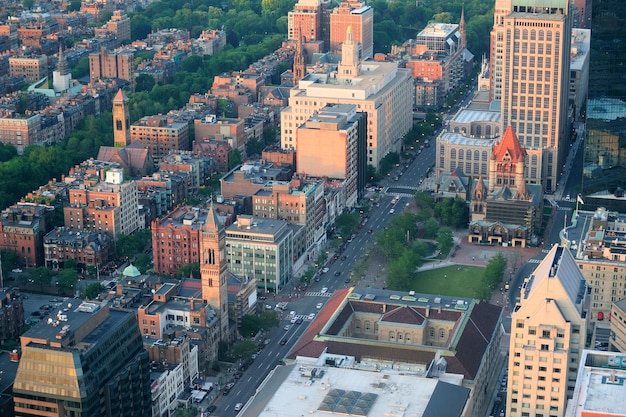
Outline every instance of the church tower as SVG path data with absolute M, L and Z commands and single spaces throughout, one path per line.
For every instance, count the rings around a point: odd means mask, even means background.
M 69 72 L 64 54 L 63 44 L 64 43 L 60 42 L 58 57 L 57 70 L 53 72 L 53 89 L 55 93 L 59 93 L 67 91 L 70 87 L 71 75 Z
M 460 43 L 459 48 L 461 51 L 466 48 L 466 36 L 465 23 L 464 10 L 464 6 L 463 4 L 459 24 L 459 31 L 461 35 Z
M 297 41 L 295 54 L 294 58 L 293 69 L 293 87 L 297 86 L 299 81 L 305 76 L 305 61 L 304 52 L 302 46 L 302 36 Z
M 486 208 L 487 193 L 487 189 L 484 183 L 482 176 L 480 176 L 477 181 L 473 191 L 472 189 L 472 196 L 470 204 L 470 216 L 473 221 L 482 220 L 485 218 Z
M 489 192 L 506 187 L 517 192 L 519 197 L 523 198 L 527 197 L 527 193 L 525 185 L 524 168 L 526 153 L 521 146 L 513 128 L 510 125 L 506 130 L 501 140 L 494 146 L 490 162 L 489 175 Z
M 113 100 L 113 107 L 112 111 L 113 115 L 114 133 L 114 147 L 127 147 L 130 143 L 130 138 L 129 107 L 128 109 L 129 99 L 120 88 Z
M 226 235 L 224 227 L 220 224 L 213 206 L 212 201 L 207 217 L 206 222 L 201 232 L 200 241 L 200 265 L 202 298 L 218 312 L 220 319 L 220 336 L 222 340 L 226 339 L 228 332 L 228 305 L 227 282 L 227 266 L 225 252 L 225 239 Z
M 354 78 L 358 76 L 360 72 L 359 43 L 354 41 L 352 26 L 347 27 L 346 40 L 342 46 L 342 55 L 341 62 L 338 66 L 338 77 L 345 78 Z

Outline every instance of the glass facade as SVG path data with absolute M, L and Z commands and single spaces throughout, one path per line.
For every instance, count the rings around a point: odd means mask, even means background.
M 609 201 L 597 202 L 587 195 L 602 192 L 614 193 L 617 188 L 626 189 L 626 29 L 626 9 L 622 0 L 593 0 L 589 88 L 586 115 L 585 155 L 583 177 L 583 193 L 586 197 L 585 204 L 606 206 Z M 608 209 L 622 211 L 626 210 L 626 204 L 617 200 L 611 200 L 617 205 Z

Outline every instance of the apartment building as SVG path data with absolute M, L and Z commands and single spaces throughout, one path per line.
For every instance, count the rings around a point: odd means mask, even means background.
M 567 248 L 555 245 L 520 288 L 520 299 L 512 313 L 511 341 L 509 351 L 506 415 L 512 417 L 531 416 L 565 416 L 567 402 L 573 398 L 580 361 L 586 344 L 589 312 L 589 287 L 573 257 Z
M 95 28 L 95 35 L 107 36 L 109 34 L 115 35 L 116 40 L 116 45 L 119 45 L 125 41 L 131 39 L 131 27 L 130 18 L 120 10 L 115 10 L 109 21 L 104 24 L 101 28 Z
M 39 56 L 27 57 L 13 57 L 9 58 L 9 74 L 13 77 L 24 77 L 25 81 L 29 83 L 34 83 L 48 76 L 48 58 L 44 55 Z
M 66 228 L 89 231 L 103 232 L 115 239 L 121 234 L 128 235 L 144 227 L 144 222 L 139 213 L 137 184 L 134 180 L 125 181 L 123 175 L 123 169 L 112 164 L 91 160 L 71 170 L 69 175 L 65 177 L 65 181 L 68 186 L 68 203 L 64 207 L 64 224 Z
M 44 235 L 50 230 L 55 208 L 38 204 L 24 203 L 18 203 L 7 208 L 0 213 L 0 250 L 5 250 L 15 253 L 20 263 L 27 267 L 31 267 L 42 266 L 44 259 L 43 247 L 42 244 Z
M 409 69 L 398 68 L 397 63 L 389 62 L 359 61 L 359 46 L 350 33 L 343 46 L 341 63 L 336 66 L 332 65 L 320 71 L 307 74 L 291 92 L 289 106 L 281 112 L 281 148 L 286 149 L 293 149 L 297 151 L 297 129 L 317 111 L 329 104 L 354 104 L 359 112 L 367 112 L 367 164 L 378 168 L 382 158 L 391 152 L 400 151 L 402 137 L 412 128 L 412 80 Z
M 129 310 L 115 309 L 105 304 L 94 302 L 77 303 L 72 300 L 63 309 L 52 315 L 48 321 L 38 323 L 20 337 L 22 355 L 13 385 L 14 407 L 15 415 L 37 417 L 42 415 L 42 410 L 51 415 L 64 415 L 71 414 L 77 417 L 88 417 L 100 415 L 123 415 L 144 417 L 151 408 L 150 377 L 148 353 L 143 347 L 142 336 L 137 325 L 136 313 Z
M 494 24 L 491 36 L 491 98 L 501 106 L 501 132 L 507 127 L 512 126 L 530 157 L 529 170 L 526 177 L 530 182 L 540 184 L 545 192 L 553 192 L 556 188 L 569 147 L 570 133 L 570 117 L 568 104 L 570 80 L 570 61 L 572 22 L 570 14 L 569 0 L 528 2 L 523 0 L 497 0 L 494 13 Z
M 295 5 L 293 10 L 288 13 L 288 39 L 293 40 L 297 40 L 301 39 L 303 42 L 307 42 L 323 40 L 322 31 L 322 19 L 324 6 L 321 0 L 299 0 Z
M 109 51 L 103 46 L 99 52 L 93 52 L 89 54 L 90 68 L 90 78 L 92 83 L 98 80 L 111 79 L 120 79 L 128 81 L 132 84 L 134 82 L 133 67 L 134 52 L 130 49 L 125 49 L 114 51 Z
M 243 119 L 229 118 L 218 118 L 214 115 L 210 115 L 200 120 L 194 120 L 194 139 L 196 143 L 200 143 L 204 140 L 211 139 L 227 142 L 231 149 L 236 149 L 240 151 L 242 155 L 245 155 L 246 136 L 245 131 L 245 122 Z
M 19 295 L 19 292 L 12 289 L 2 288 L 0 291 L 0 342 L 4 343 L 5 341 L 16 340 L 20 335 L 25 322 L 23 303 L 23 297 Z
M 296 162 L 296 171 L 301 174 L 312 177 L 345 180 L 346 207 L 354 207 L 363 195 L 366 182 L 367 168 L 367 113 L 357 113 L 355 105 L 347 105 L 327 106 L 315 113 L 302 125 L 297 129 L 296 136 L 297 145 Z M 319 152 L 322 148 L 326 152 Z
M 591 287 L 591 297 L 589 314 L 596 326 L 608 327 L 613 304 L 626 297 L 626 255 L 623 251 L 626 247 L 626 215 L 600 208 L 594 211 L 577 210 L 575 221 L 565 229 L 564 241 L 568 246 L 575 258 L 578 268 Z
M 200 263 L 200 233 L 207 220 L 208 211 L 190 206 L 180 206 L 164 217 L 157 219 L 152 224 L 152 240 L 155 272 L 175 276 L 180 268 L 190 263 Z
M 342 0 L 339 6 L 333 9 L 330 14 L 330 52 L 338 55 L 341 54 L 341 46 L 347 40 L 346 35 L 350 27 L 355 41 L 360 44 L 360 52 L 359 59 L 364 60 L 373 58 L 373 31 L 374 11 L 371 6 L 367 6 L 362 3 L 346 0 Z
M 226 258 L 229 271 L 241 276 L 245 276 L 256 279 L 258 289 L 264 292 L 278 292 L 289 280 L 292 274 L 293 256 L 293 233 L 286 220 L 257 219 L 251 216 L 239 215 L 236 222 L 226 229 Z
M 80 266 L 91 266 L 104 265 L 109 261 L 110 257 L 113 253 L 113 243 L 109 236 L 103 233 L 87 231 L 80 232 L 62 227 L 57 227 L 44 236 L 43 241 L 44 265 L 48 268 L 54 270 L 63 269 L 65 263 L 69 260 L 73 261 Z
M 293 257 L 298 259 L 315 245 L 320 243 L 325 237 L 325 224 L 324 219 L 325 203 L 323 199 L 324 188 L 322 180 L 316 179 L 304 179 L 296 177 L 290 181 L 270 181 L 261 189 L 252 195 L 252 214 L 254 218 L 263 219 L 284 220 L 293 225 L 299 225 L 304 227 L 304 238 L 301 242 L 295 239 L 296 234 L 300 240 L 300 233 L 294 232 Z
M 144 147 L 148 150 L 156 163 L 160 163 L 167 154 L 171 151 L 186 150 L 190 150 L 189 131 L 189 123 L 175 120 L 166 116 L 156 115 L 158 116 L 146 116 L 130 126 L 130 136 L 131 142 L 140 141 Z

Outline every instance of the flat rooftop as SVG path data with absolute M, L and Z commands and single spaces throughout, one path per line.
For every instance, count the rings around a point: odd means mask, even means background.
M 241 416 L 275 417 L 312 416 L 324 417 L 344 415 L 361 416 L 430 416 L 447 417 L 460 416 L 469 395 L 469 389 L 436 379 L 405 375 L 393 371 L 389 372 L 369 371 L 320 365 L 313 363 L 300 362 L 286 367 L 278 367 L 259 394 L 248 404 Z M 446 407 L 435 406 L 444 397 Z
M 609 415 L 617 417 L 626 416 L 626 397 L 624 393 L 626 385 L 626 355 L 618 352 L 605 352 L 585 350 L 581 359 L 581 363 L 577 377 L 574 398 L 570 401 L 567 415 L 571 417 L 578 417 L 588 414 Z

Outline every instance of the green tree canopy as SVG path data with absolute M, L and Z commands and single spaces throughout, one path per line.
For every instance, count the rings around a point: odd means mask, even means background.
M 97 296 L 106 289 L 100 282 L 93 282 L 95 283 L 91 283 L 85 288 L 84 295 L 87 299 L 91 300 L 96 299 Z
M 200 266 L 199 262 L 193 262 L 183 266 L 183 267 L 178 270 L 177 277 L 180 278 L 189 278 L 200 279 Z

